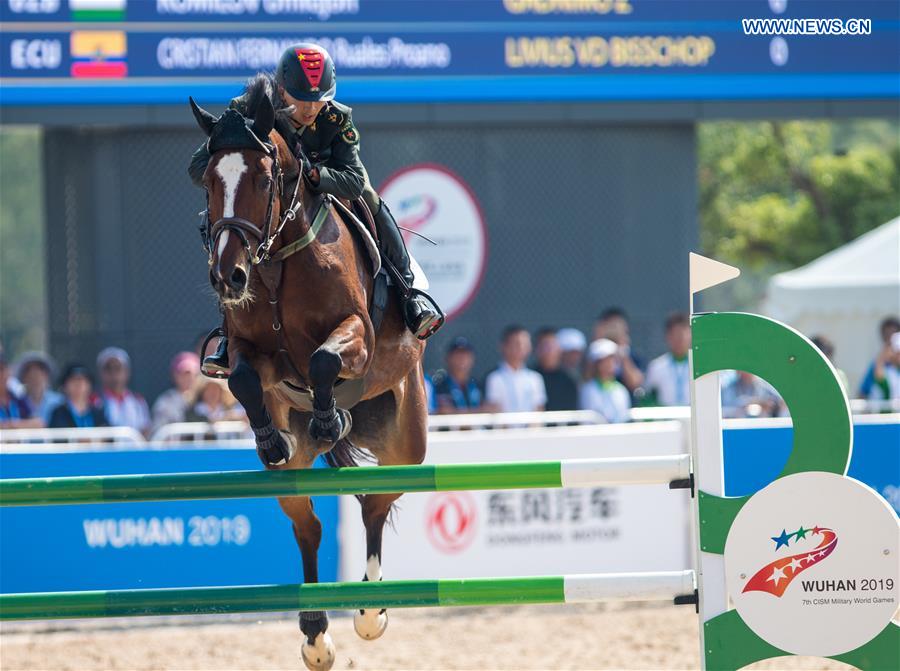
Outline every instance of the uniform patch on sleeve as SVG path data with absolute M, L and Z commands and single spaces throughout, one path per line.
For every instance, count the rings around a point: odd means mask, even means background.
M 343 126 L 340 133 L 342 139 L 347 143 L 351 145 L 355 145 L 359 143 L 359 134 L 357 130 L 353 125 L 352 122 L 349 122 Z

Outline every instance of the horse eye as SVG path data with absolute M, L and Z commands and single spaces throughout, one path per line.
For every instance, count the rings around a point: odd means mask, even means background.
M 267 190 L 271 187 L 272 181 L 270 177 L 266 176 L 263 176 L 258 180 L 259 188 L 263 190 Z

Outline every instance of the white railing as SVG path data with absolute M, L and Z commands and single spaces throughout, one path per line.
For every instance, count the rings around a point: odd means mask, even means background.
M 590 410 L 572 411 L 526 412 L 494 413 L 478 413 L 435 415 L 430 415 L 428 419 L 429 431 L 479 428 L 534 427 L 587 424 L 601 424 L 606 423 L 602 415 Z
M 56 428 L 0 429 L 0 443 L 7 445 L 44 443 L 110 443 L 132 445 L 142 445 L 146 442 L 141 433 L 130 427 L 100 427 L 96 428 Z
M 234 421 L 222 421 L 213 423 L 199 422 L 185 422 L 168 424 L 161 427 L 151 436 L 150 441 L 157 443 L 188 442 L 230 440 L 236 440 L 252 438 L 253 434 L 247 422 L 236 420 Z

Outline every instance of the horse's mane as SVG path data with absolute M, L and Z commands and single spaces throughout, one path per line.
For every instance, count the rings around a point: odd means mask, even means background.
M 293 135 L 294 129 L 288 118 L 289 114 L 287 110 L 289 109 L 278 92 L 274 77 L 271 73 L 259 72 L 248 79 L 244 88 L 244 92 L 241 97 L 246 101 L 246 112 L 244 113 L 247 118 L 255 118 L 256 109 L 264 98 L 268 98 L 276 112 L 274 128 L 285 142 L 292 154 L 302 150 L 302 147 L 294 146 L 290 139 Z

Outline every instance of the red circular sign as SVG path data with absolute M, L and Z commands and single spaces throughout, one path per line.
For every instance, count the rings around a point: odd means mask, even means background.
M 460 552 L 468 547 L 474 539 L 476 528 L 477 505 L 474 497 L 465 492 L 434 493 L 429 499 L 426 509 L 426 529 L 429 540 L 440 551 L 450 554 Z

